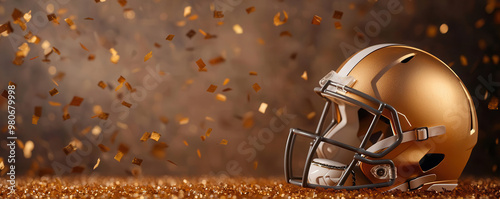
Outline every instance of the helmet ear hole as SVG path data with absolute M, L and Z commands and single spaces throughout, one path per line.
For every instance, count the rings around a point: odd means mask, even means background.
M 413 54 L 409 54 L 411 55 L 407 57 L 402 60 L 401 59 L 401 63 L 407 63 L 412 59 L 413 59 L 415 55 Z
M 442 161 L 444 159 L 445 155 L 440 153 L 431 153 L 424 155 L 424 156 L 419 162 L 419 164 L 423 172 L 426 172 L 434 168 L 439 165 Z

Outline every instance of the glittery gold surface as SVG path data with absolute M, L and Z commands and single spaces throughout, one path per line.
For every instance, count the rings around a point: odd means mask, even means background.
M 380 193 L 373 190 L 358 190 L 352 191 L 303 188 L 285 183 L 283 179 L 278 177 L 272 178 L 248 178 L 244 177 L 232 178 L 199 177 L 193 178 L 176 178 L 164 176 L 166 177 L 141 177 L 137 178 L 111 177 L 45 177 L 34 179 L 24 177 L 18 180 L 15 198 L 124 198 L 239 198 L 313 198 L 410 198 L 500 198 L 500 179 L 465 179 L 460 181 L 458 186 L 454 191 L 440 193 L 418 190 L 410 192 L 394 192 Z M 5 181 L 1 181 L 0 197 L 6 199 L 8 191 Z

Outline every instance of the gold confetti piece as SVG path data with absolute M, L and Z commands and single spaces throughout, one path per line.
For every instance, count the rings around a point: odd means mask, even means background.
M 65 18 L 67 19 L 64 19 L 67 24 L 71 27 L 72 26 L 74 26 L 74 22 L 69 18 Z
M 95 55 L 94 54 L 90 54 L 88 57 L 88 60 L 91 61 L 95 59 Z M 113 64 L 114 63 L 115 63 L 116 65 L 117 61 L 116 59 L 116 63 L 114 62 L 113 61 L 112 59 Z
M 70 115 L 68 114 L 63 114 L 63 120 L 65 120 L 70 119 Z
M 67 145 L 67 146 L 63 148 L 64 153 L 67 155 L 68 155 L 77 149 L 71 144 Z
M 198 15 L 195 14 L 190 16 L 189 15 L 188 20 L 190 20 L 192 21 L 198 19 Z
M 426 28 L 426 33 L 427 37 L 432 38 L 434 38 L 437 34 L 438 30 L 437 26 L 433 25 L 428 25 L 427 30 Z
M 183 142 L 186 146 L 190 146 L 189 145 L 186 140 L 183 140 Z
M 150 139 L 157 141 L 159 141 L 159 140 L 161 136 L 160 134 L 154 131 L 151 133 Z
M 235 24 L 233 27 L 233 31 L 237 34 L 243 34 L 243 30 L 241 26 L 239 24 Z
M 274 24 L 275 26 L 279 26 L 284 24 L 286 23 L 288 19 L 288 15 L 287 15 L 286 11 L 283 10 L 284 18 L 283 20 L 280 20 L 280 12 L 277 13 L 274 17 Z
M 118 2 L 122 7 L 126 6 L 127 2 L 127 0 L 118 0 Z
M 32 150 L 34 149 L 34 143 L 30 140 L 28 140 L 25 144 L 23 149 L 23 153 L 24 157 L 28 159 L 31 158 L 32 154 Z
M 253 6 L 246 9 L 247 14 L 249 14 L 255 11 L 255 7 Z
M 122 152 L 124 155 L 128 153 L 129 149 L 130 148 L 126 145 L 122 143 L 120 143 L 118 147 L 118 151 Z
M 222 139 L 220 143 L 222 145 L 227 145 L 228 143 L 229 142 L 225 139 Z
M 196 33 L 195 31 L 191 29 L 186 35 L 190 40 Z
M 222 21 L 220 21 L 216 23 L 218 24 L 216 25 L 220 26 L 224 24 L 224 22 Z
M 207 92 L 213 93 L 213 91 L 214 93 L 217 88 L 217 86 L 212 84 L 211 84 L 207 90 Z
M 287 36 L 292 37 L 292 34 L 288 31 L 283 31 L 280 33 L 280 37 L 282 37 Z
M 186 118 L 182 118 L 179 120 L 179 124 L 181 125 L 184 125 L 189 123 L 189 118 L 185 117 Z
M 121 101 L 123 102 L 121 104 L 126 107 L 130 108 L 130 107 L 133 105 L 125 101 Z
M 82 102 L 84 99 L 80 97 L 76 96 L 74 96 L 70 104 L 68 105 L 73 106 L 80 106 Z
M 84 20 L 94 20 L 94 18 L 89 17 L 85 17 L 87 18 L 84 18 Z
M 499 100 L 496 96 L 492 96 L 494 97 L 491 97 L 490 102 L 488 104 L 488 109 L 493 110 L 498 110 Z
M 253 169 L 256 170 L 258 166 L 258 161 L 254 161 L 253 164 Z
M 100 163 L 100 158 L 98 158 L 96 163 L 93 168 L 94 171 L 99 165 Z
M 199 149 L 197 149 L 197 153 L 199 158 L 201 158 L 201 153 Z
M 206 120 L 214 122 L 215 121 L 212 117 L 206 116 L 205 118 Z
M 257 41 L 260 45 L 265 45 L 265 41 L 261 38 L 258 38 Z
M 141 143 L 142 142 L 148 141 L 146 140 L 149 139 L 151 135 L 151 133 L 147 132 L 145 132 L 140 139 Z
M 5 167 L 4 161 L 2 157 L 0 157 L 0 171 L 4 169 Z M 2 175 L 3 177 L 3 174 Z
M 221 11 L 214 10 L 214 16 L 212 17 L 217 18 L 223 18 L 224 16 L 223 12 Z
M 159 43 L 155 42 L 154 45 L 156 48 L 161 48 L 161 45 Z
M 53 13 L 48 15 L 47 16 L 48 20 L 53 22 L 55 24 L 59 24 L 57 16 Z
M 334 13 L 333 18 L 336 19 L 341 20 L 342 16 L 343 16 L 343 12 L 335 10 Z
M 52 106 L 61 106 L 61 103 L 52 101 L 47 102 Z
M 60 55 L 60 51 L 55 47 L 52 47 L 52 48 L 54 51 L 55 52 L 59 55 Z
M 39 57 L 40 56 L 36 56 L 32 58 L 29 59 L 32 60 L 33 60 Z
M 132 161 L 132 164 L 137 164 L 135 165 L 141 166 L 143 160 L 135 157 L 134 158 Z
M 200 136 L 201 140 L 204 141 L 205 141 L 206 137 L 204 136 Z
M 212 59 L 209 60 L 209 62 L 211 65 L 215 65 L 226 61 L 225 60 L 222 56 L 217 56 L 219 57 L 216 57 Z
M 118 161 L 119 163 L 124 155 L 121 151 L 118 151 L 116 155 L 115 154 L 114 159 Z
M 184 12 L 183 16 L 186 17 L 190 15 L 191 13 L 192 7 L 191 6 L 187 6 L 184 8 Z
M 305 70 L 301 76 L 302 79 L 307 80 L 308 80 L 307 72 Z
M 250 70 L 249 75 L 257 76 L 257 72 L 253 71 L 251 71 Z
M 339 21 L 335 22 L 334 21 L 334 25 L 336 29 L 342 29 L 342 25 L 341 22 L 337 22 Z
M 166 38 L 166 40 L 171 41 L 172 41 L 175 35 L 169 34 Z
M 85 51 L 89 51 L 81 42 L 80 43 L 81 48 L 85 50 Z
M 20 19 L 23 15 L 23 13 L 19 10 L 16 8 L 14 8 L 13 13 L 11 15 L 14 21 Z
M 112 55 L 110 59 L 110 60 L 112 63 L 117 64 L 120 58 L 120 57 L 117 52 L 114 48 L 110 48 L 110 51 Z
M 177 166 L 177 164 L 170 160 L 167 160 L 168 162 L 176 166 Z M 1 169 L 0 168 L 0 170 L 1 170 Z
M 258 83 L 254 83 L 256 84 L 252 84 L 254 85 L 252 86 L 256 93 L 257 92 L 260 90 L 261 90 L 261 88 Z
M 100 88 L 105 89 L 107 85 L 105 85 L 107 84 L 102 81 L 99 81 L 98 85 Z
M 15 140 L 18 145 L 18 146 L 20 149 L 24 149 L 24 144 L 21 140 L 17 139 Z
M 208 128 L 205 134 L 206 137 L 209 137 L 212 131 L 212 128 Z
M 71 173 L 82 173 L 83 172 L 85 168 L 81 166 L 75 166 L 74 168 L 73 166 Z
M 107 152 L 111 149 L 110 148 L 102 144 L 99 144 L 98 146 L 101 151 L 103 152 Z
M 314 118 L 316 114 L 314 111 L 312 113 L 311 111 L 308 115 L 307 113 L 307 119 L 309 119 L 309 120 Z
M 9 34 L 13 32 L 13 29 L 11 25 L 10 26 L 10 21 L 6 22 L 6 23 L 1 25 L 0 28 L 0 34 L 3 34 L 5 31 L 8 35 Z
M 227 85 L 230 81 L 230 79 L 229 78 L 225 78 L 224 83 L 223 81 L 223 85 Z
M 199 68 L 199 69 L 203 69 L 206 65 L 201 58 L 200 59 L 196 61 L 196 63 Z
M 145 54 L 144 61 L 145 62 L 151 58 L 152 56 L 152 51 L 150 51 L 146 56 Z
M 463 55 L 460 55 L 460 61 L 462 65 L 463 66 L 467 66 L 468 64 L 467 58 Z
M 320 25 L 322 20 L 322 18 L 320 16 L 316 15 L 314 15 L 311 23 L 314 25 Z
M 49 93 L 52 97 L 53 96 L 59 93 L 57 89 L 55 88 L 53 88 L 53 89 L 49 91 Z
M 217 94 L 216 97 L 216 99 L 220 101 L 225 102 L 227 98 L 226 97 L 225 95 L 221 94 Z
M 223 89 L 222 92 L 225 92 L 233 90 L 230 88 L 225 88 L 227 89 Z
M 260 113 L 265 114 L 266 110 L 268 106 L 268 105 L 269 104 L 262 102 L 259 108 L 259 112 L 262 112 Z
M 31 9 L 29 12 L 24 14 L 23 17 L 26 22 L 30 22 L 31 18 L 32 18 L 31 11 Z

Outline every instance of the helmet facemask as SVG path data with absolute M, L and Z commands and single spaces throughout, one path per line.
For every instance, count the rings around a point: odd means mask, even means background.
M 312 133 L 298 129 L 291 129 L 288 140 L 285 158 L 285 173 L 288 181 L 293 184 L 297 184 L 306 187 L 319 187 L 341 189 L 352 189 L 380 187 L 393 185 L 396 174 L 394 163 L 390 160 L 375 160 L 371 158 L 381 158 L 396 147 L 401 141 L 401 128 L 396 110 L 391 106 L 349 87 L 355 82 L 349 77 L 340 77 L 333 71 L 320 81 L 321 88 L 315 88 L 316 92 L 327 101 L 322 114 L 315 133 Z M 291 167 L 293 146 L 298 135 L 312 139 L 304 167 L 303 177 L 293 177 Z M 359 167 L 361 162 L 374 166 L 370 173 L 382 181 L 374 184 L 365 178 Z M 375 151 L 369 147 L 388 136 L 397 136 L 396 141 L 389 146 Z M 347 96 L 346 93 L 353 94 L 364 99 L 373 105 L 371 106 Z M 332 120 L 327 127 L 323 129 L 325 121 L 330 112 Z

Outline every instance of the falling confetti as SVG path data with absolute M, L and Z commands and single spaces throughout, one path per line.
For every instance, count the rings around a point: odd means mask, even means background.
M 314 15 L 311 23 L 314 25 L 320 25 L 322 20 L 322 18 L 320 16 L 316 15 Z
M 105 89 L 107 87 L 106 83 L 102 82 L 104 81 L 99 81 L 98 86 L 103 89 Z
M 302 75 L 301 76 L 302 79 L 307 80 L 308 80 L 307 71 L 304 71 Z
M 269 104 L 262 102 L 259 108 L 259 112 L 262 112 L 260 113 L 265 114 L 266 110 L 268 106 L 268 105 Z
M 223 12 L 221 11 L 219 11 L 215 10 L 214 12 L 214 16 L 212 17 L 217 18 L 223 18 L 224 16 Z
M 103 152 L 107 152 L 111 149 L 110 148 L 102 144 L 99 144 L 98 146 L 101 151 Z
M 467 58 L 463 55 L 460 55 L 460 61 L 462 65 L 463 66 L 467 66 L 468 64 Z
M 229 78 L 225 78 L 224 82 L 223 83 L 224 86 L 228 84 L 230 81 L 230 79 Z
M 492 96 L 494 97 L 491 97 L 490 102 L 488 104 L 488 109 L 493 110 L 498 110 L 499 100 L 496 96 Z
M 186 118 L 182 118 L 179 120 L 179 124 L 181 125 L 184 125 L 189 123 L 189 118 L 185 117 Z
M 159 141 L 159 140 L 161 136 L 160 134 L 154 131 L 151 133 L 150 139 L 157 141 Z
M 228 143 L 229 142 L 225 139 L 222 139 L 220 143 L 222 145 L 227 145 Z
M 258 161 L 254 161 L 253 164 L 253 169 L 256 170 L 258 166 Z
M 286 11 L 283 10 L 284 19 L 282 20 L 280 20 L 280 15 L 281 15 L 279 11 L 274 17 L 273 20 L 274 20 L 274 24 L 275 26 L 279 26 L 285 24 L 287 22 L 288 18 L 288 13 L 287 15 Z
M 67 145 L 67 146 L 63 148 L 63 152 L 67 155 L 68 155 L 77 149 L 71 144 Z
M 80 43 L 81 48 L 85 50 L 85 51 L 89 51 L 81 42 Z
M 100 158 L 98 158 L 96 163 L 93 168 L 94 171 L 99 165 L 100 163 Z
M 147 132 L 145 132 L 140 139 L 141 143 L 142 142 L 148 141 L 146 140 L 149 139 L 151 135 L 151 133 Z
M 249 14 L 255 11 L 255 7 L 253 6 L 246 9 L 247 14 Z
M 196 33 L 194 30 L 190 30 L 186 35 L 187 37 L 191 39 Z
M 126 107 L 130 108 L 130 107 L 133 105 L 125 101 L 121 101 L 123 102 L 121 104 Z
M 183 140 L 184 145 L 189 146 L 188 142 L 185 140 Z
M 117 64 L 120 58 L 120 57 L 117 52 L 114 48 L 110 48 L 110 52 L 112 55 L 110 59 L 111 62 L 115 64 Z
M 166 38 L 166 40 L 171 41 L 172 41 L 175 35 L 169 34 Z
M 34 149 L 34 145 L 33 141 L 29 140 L 25 143 L 23 150 L 24 157 L 27 159 L 31 158 L 33 149 Z
M 212 84 L 211 84 L 207 90 L 207 92 L 214 93 L 217 88 L 217 86 Z
M 121 160 L 124 155 L 121 151 L 118 151 L 116 155 L 114 157 L 115 160 L 119 162 L 121 161 Z
M 69 105 L 72 106 L 80 106 L 82 102 L 84 99 L 80 97 L 76 96 L 75 95 Z
M 225 102 L 226 100 L 226 96 L 222 94 L 220 94 L 220 93 L 216 95 L 216 99 L 220 101 Z
M 340 21 L 339 23 L 338 21 L 334 23 L 335 28 L 338 29 L 342 29 L 342 25 Z
M 32 118 L 32 124 L 37 125 L 38 121 L 41 116 L 42 112 L 42 107 L 40 106 L 36 106 L 34 109 L 34 114 Z
M 243 30 L 241 26 L 239 24 L 235 24 L 233 27 L 233 31 L 237 34 L 243 34 Z
M 144 59 L 144 63 L 145 62 L 151 58 L 152 56 L 152 51 L 149 52 L 149 53 L 145 55 Z
M 341 19 L 343 15 L 343 12 L 335 10 L 333 16 L 334 19 L 342 20 Z
M 257 76 L 257 72 L 253 71 L 251 71 L 250 70 L 249 75 Z
M 197 154 L 200 159 L 201 157 L 201 153 L 199 149 L 197 149 Z
M 212 131 L 212 128 L 208 128 L 205 134 L 206 137 L 209 137 Z
M 206 65 L 201 58 L 200 59 L 196 61 L 196 63 L 200 70 L 201 69 L 205 68 Z
M 252 84 L 254 85 L 252 86 L 256 93 L 257 92 L 260 90 L 261 90 L 261 88 L 258 83 L 254 83 L 256 84 Z
M 143 160 L 135 157 L 134 158 L 132 161 L 132 164 L 137 164 L 135 165 L 141 166 Z

